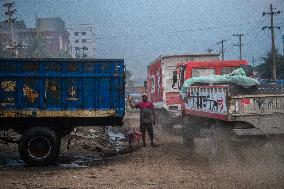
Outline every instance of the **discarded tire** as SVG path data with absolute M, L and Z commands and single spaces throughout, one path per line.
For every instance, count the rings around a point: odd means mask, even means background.
M 56 133 L 52 130 L 47 128 L 39 127 L 35 127 L 26 131 L 22 137 L 19 143 L 18 147 L 21 158 L 29 165 L 34 166 L 45 166 L 50 164 L 55 161 L 58 157 L 60 152 L 60 138 L 56 136 Z

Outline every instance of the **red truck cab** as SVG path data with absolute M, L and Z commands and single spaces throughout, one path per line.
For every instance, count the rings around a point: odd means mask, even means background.
M 177 70 L 173 72 L 173 83 L 172 87 L 175 88 L 175 87 L 180 88 L 183 84 L 185 80 L 195 77 L 205 76 L 214 75 L 219 75 L 228 74 L 230 73 L 241 65 L 248 65 L 248 62 L 244 60 L 227 60 L 225 61 L 201 61 L 189 62 L 185 64 L 181 64 L 177 65 Z
M 214 75 L 219 75 L 228 74 L 230 73 L 241 65 L 247 65 L 248 63 L 247 61 L 243 60 L 228 60 L 224 61 L 200 61 L 188 62 L 185 64 L 181 64 L 177 65 L 177 69 L 173 72 L 173 79 L 172 88 L 174 89 L 178 89 L 178 92 L 170 94 L 176 97 L 176 99 L 172 100 L 173 103 L 169 105 L 181 106 L 179 107 L 181 108 L 182 101 L 180 97 L 179 92 L 180 88 L 186 80 L 195 77 Z

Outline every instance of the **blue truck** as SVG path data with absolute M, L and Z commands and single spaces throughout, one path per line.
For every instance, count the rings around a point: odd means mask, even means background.
M 19 152 L 22 159 L 28 164 L 35 166 L 42 166 L 47 165 L 55 161 L 59 157 L 61 142 L 61 138 L 71 133 L 75 126 L 121 126 L 123 123 L 123 118 L 125 114 L 125 74 L 124 61 L 120 59 L 0 59 L 0 130 L 4 133 L 8 130 L 12 130 L 21 135 L 20 139 L 15 140 L 6 134 L 1 135 L 0 140 L 12 143 L 17 143 Z

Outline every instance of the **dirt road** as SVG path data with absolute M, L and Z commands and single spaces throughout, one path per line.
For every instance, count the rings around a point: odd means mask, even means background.
M 284 185 L 283 161 L 275 163 L 271 161 L 258 162 L 244 166 L 237 166 L 233 165 L 216 167 L 211 166 L 206 156 L 203 152 L 208 145 L 208 141 L 197 141 L 199 144 L 199 152 L 195 154 L 190 153 L 190 151 L 182 145 L 181 137 L 177 136 L 173 136 L 167 137 L 159 135 L 156 141 L 159 145 L 158 147 L 148 147 L 139 149 L 132 153 L 116 156 L 100 163 L 91 165 L 85 168 L 65 168 L 54 166 L 42 168 L 23 167 L 4 167 L 0 168 L 0 188 L 92 188 L 282 188 Z M 132 123 L 137 122 L 136 117 L 131 118 Z M 82 150 L 80 155 L 85 154 Z

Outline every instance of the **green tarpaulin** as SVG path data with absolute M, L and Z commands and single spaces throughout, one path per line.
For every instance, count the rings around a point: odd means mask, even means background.
M 235 70 L 230 74 L 208 76 L 196 77 L 186 80 L 182 87 L 181 88 L 181 92 L 180 92 L 182 96 L 185 96 L 187 91 L 187 88 L 195 83 L 199 83 L 218 84 L 218 83 L 225 84 L 234 84 L 238 86 L 240 86 L 244 88 L 249 88 L 256 85 L 257 85 L 261 84 L 256 80 L 252 78 L 246 76 L 246 73 L 244 69 L 243 68 L 239 68 Z

